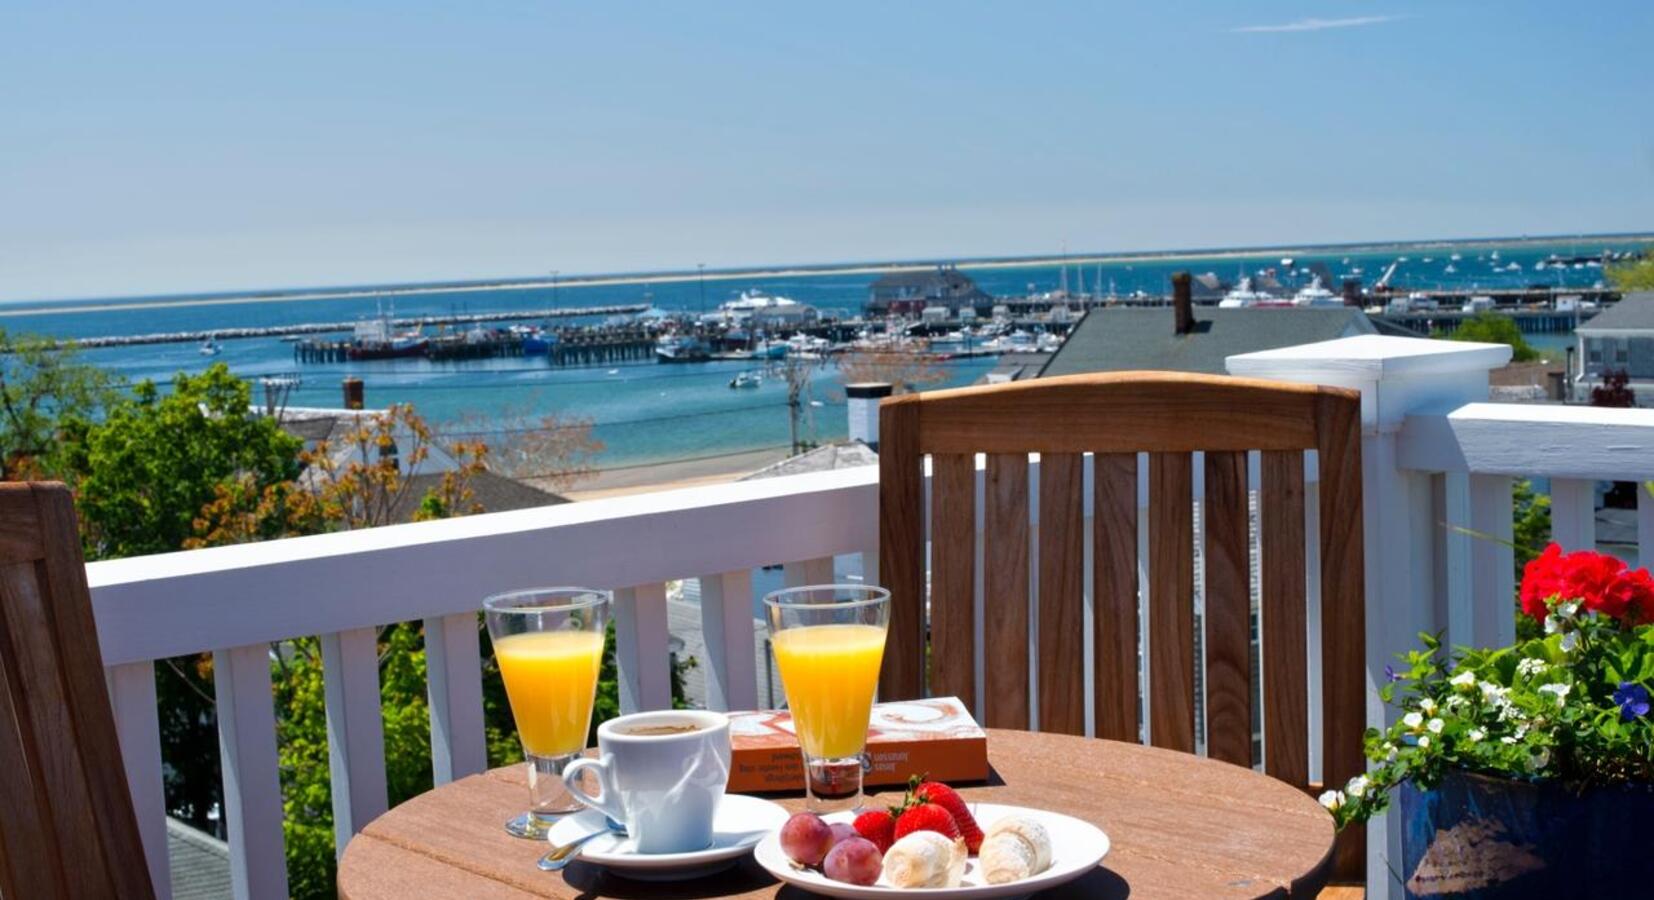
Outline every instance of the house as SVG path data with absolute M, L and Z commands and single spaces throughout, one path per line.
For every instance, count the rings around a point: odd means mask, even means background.
M 1629 377 L 1629 385 L 1639 406 L 1654 406 L 1654 291 L 1629 292 L 1617 303 L 1577 327 L 1579 366 L 1573 378 L 1573 397 L 1578 400 L 1588 397 L 1591 389 L 1603 384 L 1606 375 L 1624 371 Z
M 971 278 L 952 266 L 939 266 L 932 270 L 894 272 L 881 277 L 870 286 L 867 313 L 871 315 L 918 315 L 928 307 L 945 308 L 952 317 L 962 308 L 973 309 L 977 315 L 989 316 L 993 307 L 993 297 L 980 289 Z
M 1307 308 L 1273 307 L 1222 309 L 1201 307 L 1196 315 L 1185 283 L 1185 290 L 1174 293 L 1174 306 L 1150 308 L 1102 307 L 1091 309 L 1039 373 L 1041 377 L 1103 371 L 1160 370 L 1226 374 L 1226 359 L 1231 356 L 1378 332 L 1369 317 L 1358 308 Z

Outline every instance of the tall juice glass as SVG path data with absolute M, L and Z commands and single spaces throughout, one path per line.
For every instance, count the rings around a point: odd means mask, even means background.
M 560 815 L 582 810 L 563 785 L 562 770 L 583 751 L 589 729 L 608 620 L 610 597 L 607 592 L 578 588 L 535 588 L 490 596 L 483 601 L 488 627 L 528 766 L 530 809 L 505 823 L 506 831 L 521 838 L 542 839 Z
M 889 612 L 889 592 L 879 587 L 859 585 L 823 585 L 791 588 L 770 593 L 764 598 L 772 645 L 803 754 L 808 807 L 818 812 L 861 807 L 868 727 L 884 649 Z

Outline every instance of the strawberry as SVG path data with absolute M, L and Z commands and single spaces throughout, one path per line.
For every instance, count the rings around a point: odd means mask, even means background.
M 950 839 L 958 839 L 960 835 L 958 826 L 950 813 L 940 805 L 926 802 L 920 802 L 909 807 L 895 820 L 894 839 L 899 840 L 909 834 L 918 831 L 934 831 Z
M 984 838 L 983 833 L 962 798 L 950 787 L 942 783 L 926 781 L 913 786 L 911 790 L 914 797 L 923 802 L 932 803 L 948 811 L 957 824 L 960 835 L 964 840 L 970 853 L 977 853 Z
M 859 815 L 852 824 L 854 829 L 859 835 L 875 844 L 881 853 L 887 852 L 894 841 L 894 830 L 896 822 L 895 812 L 886 810 L 870 810 Z

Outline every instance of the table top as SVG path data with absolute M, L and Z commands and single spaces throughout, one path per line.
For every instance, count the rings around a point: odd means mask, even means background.
M 1113 846 L 1101 867 L 1073 883 L 1039 894 L 1041 898 L 1101 898 L 1314 896 L 1329 874 L 1334 835 L 1332 818 L 1302 790 L 1248 769 L 1191 755 L 1131 744 L 1066 736 L 990 729 L 988 743 L 992 777 L 986 785 L 959 787 L 965 799 L 1048 808 L 1090 821 L 1107 831 Z M 748 857 L 737 867 L 702 879 L 676 883 L 635 883 L 581 861 L 556 874 L 542 873 L 533 865 L 548 845 L 510 837 L 501 824 L 527 806 L 526 774 L 520 765 L 474 775 L 413 798 L 372 822 L 348 844 L 337 873 L 340 896 L 349 900 L 409 900 L 414 897 L 525 900 L 533 898 L 804 898 L 813 895 L 780 884 Z M 778 798 L 789 809 L 802 808 L 802 797 Z

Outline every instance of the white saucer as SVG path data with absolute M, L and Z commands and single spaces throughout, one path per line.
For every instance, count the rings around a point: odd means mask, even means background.
M 1037 809 L 977 802 L 968 806 L 984 831 L 998 818 L 1015 813 L 1043 823 L 1052 841 L 1053 862 L 1047 870 L 1025 880 L 992 886 L 984 883 L 977 857 L 969 858 L 962 883 L 958 888 L 911 890 L 893 888 L 883 881 L 864 887 L 827 879 L 820 871 L 798 868 L 784 855 L 779 842 L 779 826 L 764 838 L 753 851 L 757 862 L 776 878 L 826 896 L 856 900 L 881 900 L 894 896 L 922 895 L 927 900 L 980 900 L 1028 895 L 1076 879 L 1095 869 L 1110 849 L 1110 840 L 1102 830 L 1088 822 L 1062 814 Z M 827 823 L 851 822 L 855 814 L 844 812 L 822 816 Z
M 594 838 L 582 846 L 577 859 L 614 870 L 618 875 L 639 880 L 664 881 L 699 877 L 732 866 L 767 834 L 778 831 L 790 815 L 782 806 L 767 800 L 744 795 L 725 794 L 715 815 L 712 846 L 700 851 L 665 854 L 639 854 L 632 838 L 611 834 Z M 599 811 L 588 809 L 561 819 L 551 827 L 547 838 L 550 844 L 559 845 L 606 827 L 605 816 Z

